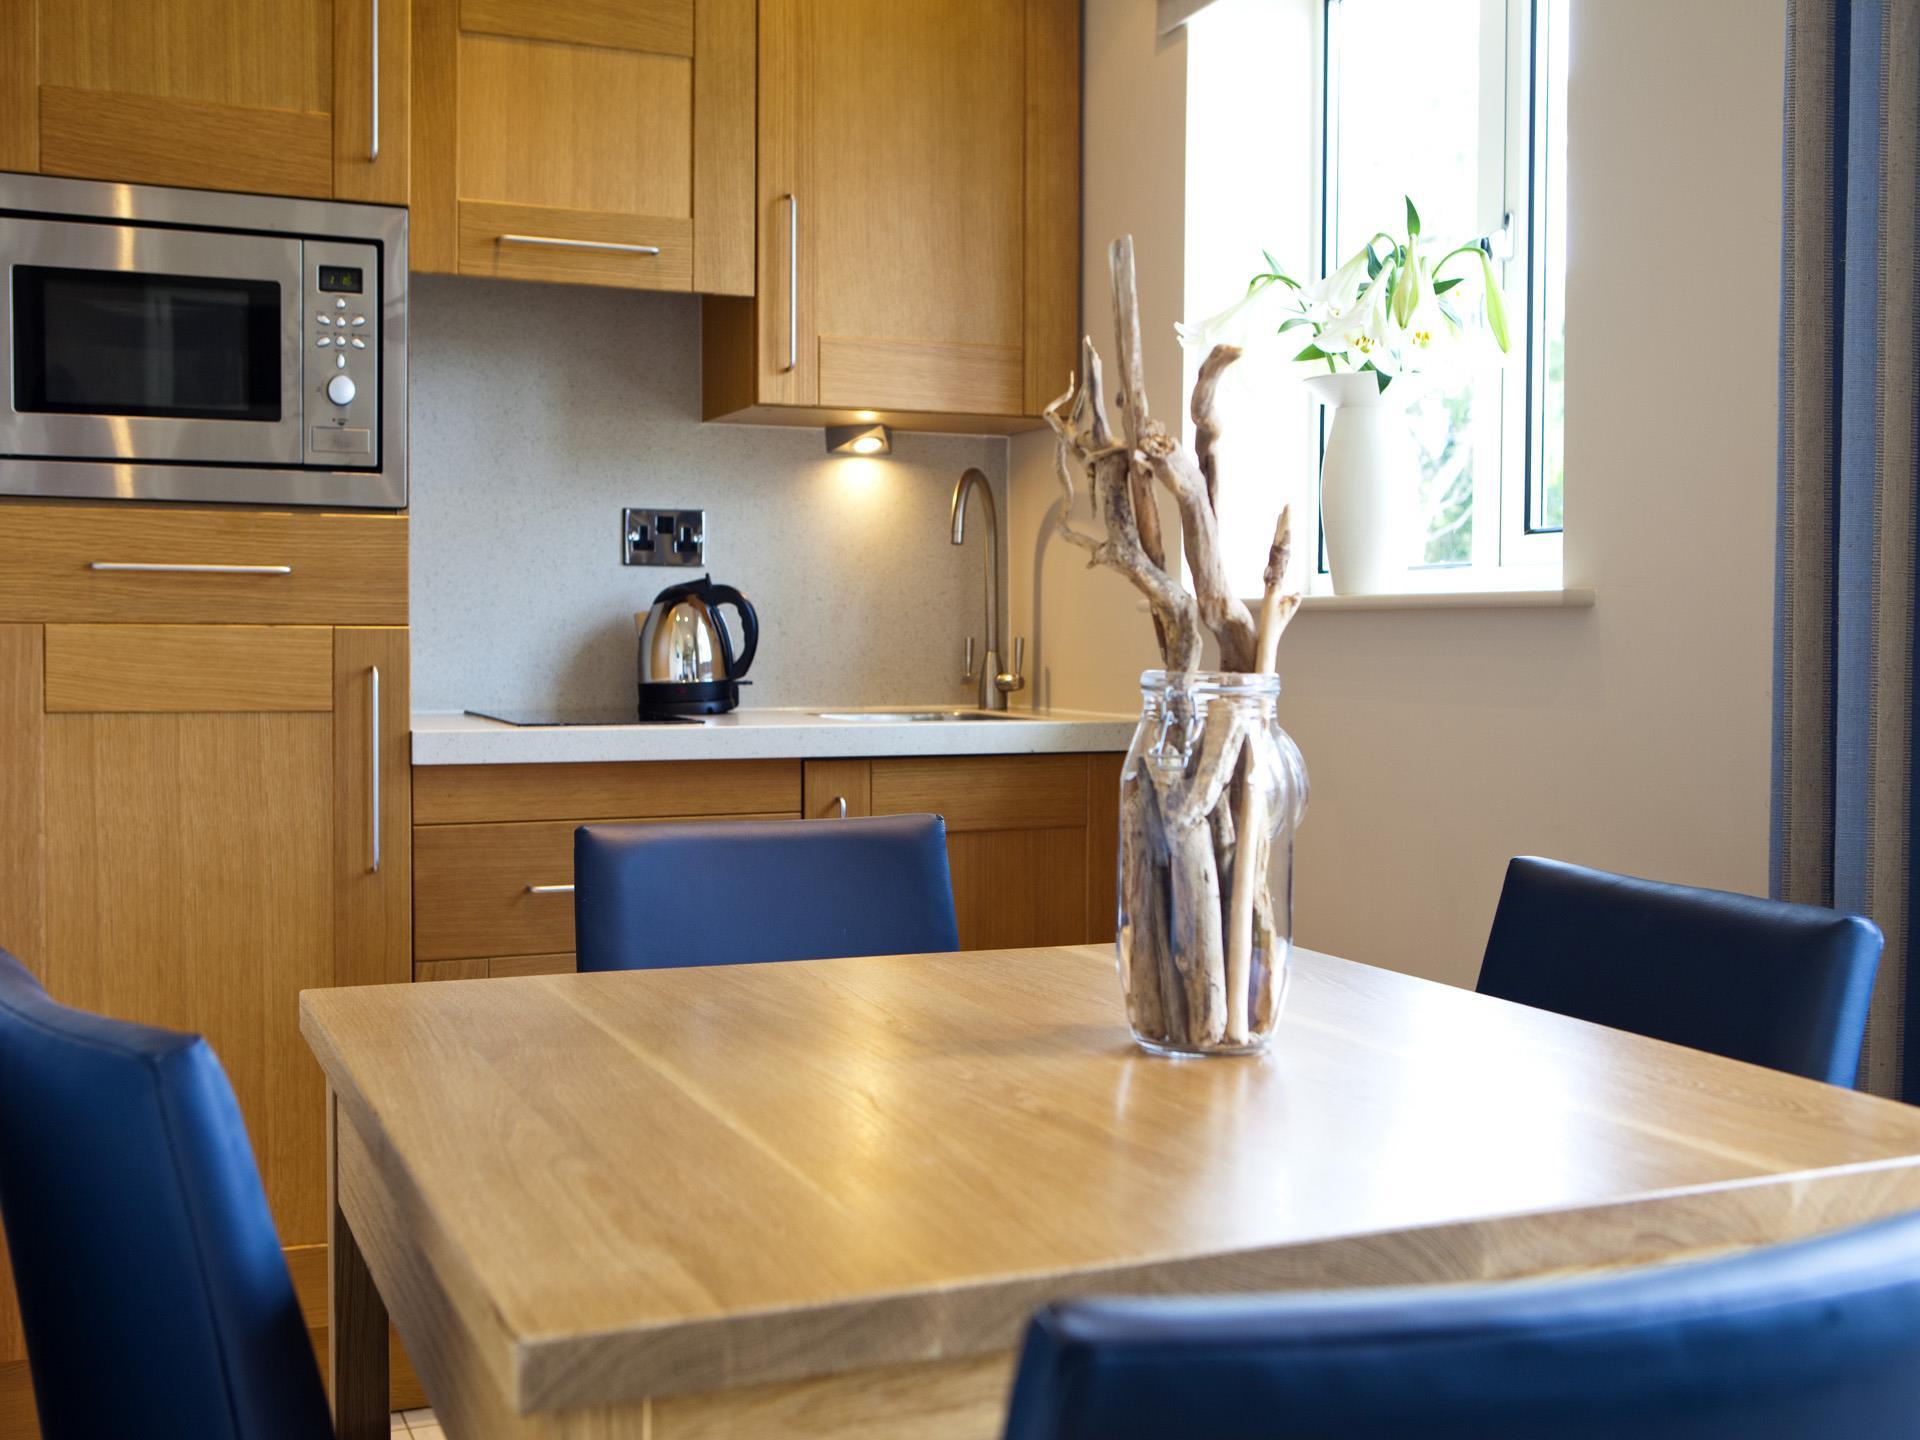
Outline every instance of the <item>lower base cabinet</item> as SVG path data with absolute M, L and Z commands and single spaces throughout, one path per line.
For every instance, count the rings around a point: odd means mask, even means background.
M 1115 938 L 1118 792 L 1122 754 L 1087 754 L 888 758 L 806 762 L 804 812 L 809 817 L 936 813 L 945 818 L 961 948 L 972 949 L 1100 942 Z
M 269 1204 L 316 1344 L 324 1346 L 328 1226 L 323 1076 L 298 1031 L 298 992 L 308 988 L 407 980 L 411 940 L 407 629 L 401 626 L 0 623 L 0 945 L 14 952 L 61 1002 L 110 1016 L 205 1035 L 220 1057 L 242 1110 Z M 0 1257 L 0 1440 L 37 1435 L 22 1329 Z
M 1107 941 L 1114 936 L 1119 753 L 563 765 L 423 767 L 415 772 L 415 980 L 430 981 L 560 973 L 573 969 L 572 834 L 579 824 L 937 813 L 945 817 L 961 944 L 966 949 Z

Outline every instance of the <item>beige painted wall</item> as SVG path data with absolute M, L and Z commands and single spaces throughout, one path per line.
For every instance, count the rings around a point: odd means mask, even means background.
M 1758 892 L 1766 883 L 1784 0 L 1575 0 L 1570 107 L 1566 566 L 1569 582 L 1598 589 L 1593 611 L 1306 613 L 1283 648 L 1284 719 L 1308 759 L 1314 794 L 1297 861 L 1298 943 L 1466 985 L 1473 981 L 1507 858 L 1526 851 L 1685 882 Z M 1180 298 L 1184 45 L 1153 40 L 1153 0 L 1091 0 L 1087 7 L 1085 316 L 1102 334 L 1109 326 L 1104 243 L 1129 228 L 1154 267 L 1141 273 L 1148 334 L 1164 336 Z M 1082 572 L 1079 557 L 1041 535 L 1056 493 L 1048 445 L 1032 436 L 1012 447 L 1012 614 L 1034 641 L 1045 701 L 1105 709 L 1134 703 L 1137 668 L 1154 660 L 1147 623 L 1121 580 Z M 1152 395 L 1173 395 L 1178 357 L 1170 337 L 1150 350 Z M 1665 272 L 1660 262 L 1711 253 L 1713 269 Z

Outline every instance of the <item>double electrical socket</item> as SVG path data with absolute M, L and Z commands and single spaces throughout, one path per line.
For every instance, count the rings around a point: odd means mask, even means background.
M 623 564 L 690 567 L 705 563 L 705 515 L 703 509 L 666 509 L 654 507 L 629 507 L 622 511 Z

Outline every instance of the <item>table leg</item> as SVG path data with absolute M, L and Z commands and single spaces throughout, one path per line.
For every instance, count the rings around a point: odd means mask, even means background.
M 337 1098 L 328 1094 L 328 1166 L 330 1214 L 329 1379 L 334 1408 L 335 1435 L 340 1440 L 381 1440 L 390 1434 L 388 1320 L 385 1303 L 373 1281 L 358 1244 L 340 1208 L 337 1183 L 339 1115 Z

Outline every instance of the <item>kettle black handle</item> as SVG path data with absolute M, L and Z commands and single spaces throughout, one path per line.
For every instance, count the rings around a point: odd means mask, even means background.
M 757 650 L 758 630 L 757 615 L 753 607 L 737 589 L 728 585 L 711 585 L 708 591 L 711 604 L 730 605 L 735 608 L 742 622 L 743 646 L 729 678 L 737 679 L 746 674 Z

